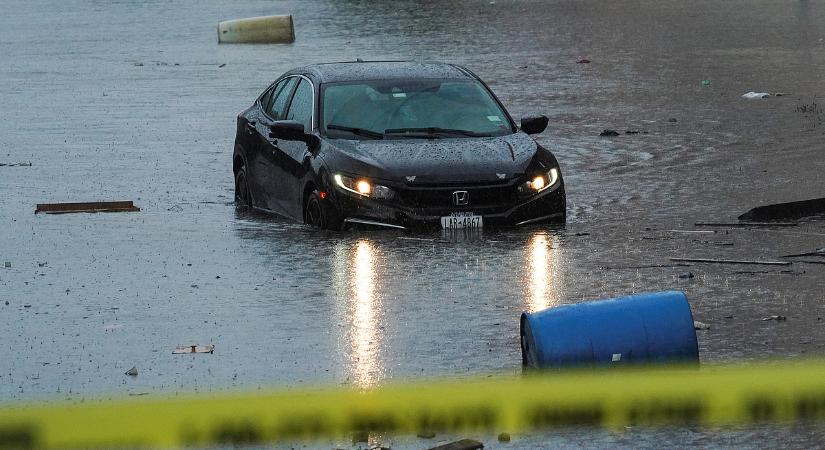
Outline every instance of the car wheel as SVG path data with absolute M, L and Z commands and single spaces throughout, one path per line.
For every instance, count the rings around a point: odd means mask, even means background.
M 235 201 L 237 206 L 251 207 L 252 205 L 251 197 L 248 185 L 247 176 L 245 169 L 246 168 L 242 166 L 238 171 L 235 177 Z
M 306 202 L 304 212 L 304 217 L 305 223 L 316 228 L 325 229 L 340 230 L 342 222 L 331 206 L 327 205 L 321 198 L 317 189 L 310 194 Z

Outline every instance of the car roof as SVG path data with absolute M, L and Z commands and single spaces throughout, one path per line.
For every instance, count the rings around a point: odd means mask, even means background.
M 319 63 L 290 70 L 286 75 L 300 74 L 308 76 L 318 83 L 343 82 L 366 80 L 404 79 L 416 78 L 431 79 L 475 79 L 474 75 L 462 67 L 451 64 L 435 62 L 389 61 L 358 61 L 351 62 Z

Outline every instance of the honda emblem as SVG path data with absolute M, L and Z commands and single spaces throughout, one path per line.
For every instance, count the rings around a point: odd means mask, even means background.
M 468 191 L 455 191 L 452 193 L 453 201 L 454 205 L 459 206 L 464 206 L 468 205 L 469 201 L 469 195 Z

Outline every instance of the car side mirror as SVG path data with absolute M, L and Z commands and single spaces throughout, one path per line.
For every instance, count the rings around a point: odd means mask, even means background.
M 303 123 L 293 120 L 274 121 L 270 126 L 270 130 L 269 137 L 275 139 L 280 139 L 294 141 L 306 141 L 306 132 Z
M 544 115 L 539 116 L 526 116 L 521 119 L 521 130 L 529 135 L 536 134 L 543 132 L 546 128 L 550 120 Z

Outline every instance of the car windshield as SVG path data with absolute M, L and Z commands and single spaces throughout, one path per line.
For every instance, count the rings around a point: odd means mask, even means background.
M 330 138 L 355 139 L 373 139 L 463 137 L 496 136 L 510 134 L 514 132 L 507 115 L 482 84 L 473 80 L 446 80 L 416 79 L 412 80 L 388 80 L 330 83 L 322 86 L 321 104 L 322 130 Z

